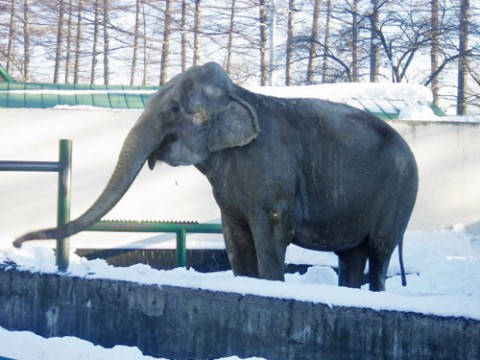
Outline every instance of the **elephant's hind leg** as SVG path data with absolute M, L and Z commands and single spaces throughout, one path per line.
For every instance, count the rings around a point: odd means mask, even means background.
M 338 271 L 339 279 L 339 286 L 342 286 L 354 288 L 359 288 L 363 285 L 364 274 L 367 258 L 367 251 L 364 245 L 362 245 L 346 250 L 335 253 L 339 256 L 339 267 Z
M 385 282 L 390 261 L 393 251 L 399 242 L 398 238 L 401 237 L 397 235 L 381 235 L 377 234 L 377 237 L 371 242 L 374 246 L 371 247 L 369 253 L 369 289 L 372 291 L 385 291 Z

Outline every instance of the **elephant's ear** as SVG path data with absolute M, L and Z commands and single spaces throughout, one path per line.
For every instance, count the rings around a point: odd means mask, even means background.
M 213 122 L 209 135 L 208 142 L 209 151 L 216 151 L 231 147 L 242 146 L 248 144 L 259 134 L 260 130 L 256 113 L 252 106 L 246 101 L 232 93 L 228 93 L 229 97 L 233 100 L 228 105 L 218 116 Z

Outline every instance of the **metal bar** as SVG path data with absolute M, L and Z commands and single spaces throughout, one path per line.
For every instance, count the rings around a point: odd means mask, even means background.
M 221 233 L 223 232 L 221 224 L 204 223 L 204 224 L 197 223 L 167 222 L 148 222 L 126 221 L 117 221 L 110 220 L 106 221 L 101 221 L 87 229 L 89 231 L 107 231 L 130 232 L 165 232 L 176 233 L 176 267 L 187 267 L 186 242 L 186 237 L 187 233 Z
M 185 267 L 187 266 L 186 255 L 186 233 L 187 233 L 185 229 L 176 232 L 177 237 L 176 240 L 176 253 L 175 251 L 176 259 L 176 267 Z
M 57 217 L 57 223 L 59 228 L 70 221 L 71 195 L 71 175 L 72 153 L 72 140 L 61 139 L 59 147 L 59 161 L 58 190 Z M 70 242 L 68 237 L 63 239 L 57 239 L 56 260 L 57 267 L 60 272 L 64 272 L 67 270 L 69 262 L 69 254 Z
M 151 222 L 121 221 L 108 221 L 101 221 L 92 226 L 87 229 L 89 231 L 107 231 L 130 232 L 170 232 L 175 233 L 184 230 L 188 233 L 222 233 L 222 224 L 204 223 L 199 223 Z
M 58 172 L 60 168 L 59 162 L 45 162 L 23 161 L 0 161 L 0 171 L 16 171 L 21 172 L 19 171 L 32 172 Z
M 0 161 L 0 171 L 51 172 L 58 172 L 58 188 L 57 211 L 57 225 L 61 226 L 70 221 L 71 175 L 72 147 L 72 141 L 63 139 L 59 141 L 59 162 L 33 161 Z M 59 272 L 63 272 L 67 270 L 69 261 L 69 239 L 57 239 L 56 262 Z

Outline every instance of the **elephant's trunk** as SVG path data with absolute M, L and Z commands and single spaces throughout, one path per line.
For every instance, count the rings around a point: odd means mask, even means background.
M 115 206 L 127 191 L 143 166 L 151 152 L 159 146 L 163 138 L 148 122 L 141 118 L 129 133 L 123 144 L 116 167 L 107 185 L 102 193 L 92 206 L 82 215 L 78 218 L 58 228 L 54 228 L 28 233 L 19 238 L 14 241 L 14 246 L 20 247 L 23 242 L 31 240 L 42 239 L 62 239 L 84 230 L 97 222 Z

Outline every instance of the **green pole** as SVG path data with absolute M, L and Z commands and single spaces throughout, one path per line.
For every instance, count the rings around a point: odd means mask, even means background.
M 177 237 L 176 242 L 177 240 L 176 249 L 176 267 L 186 267 L 186 234 L 187 232 L 184 228 L 176 232 Z
M 57 224 L 59 227 L 69 222 L 70 220 L 71 192 L 71 174 L 72 152 L 72 140 L 61 139 L 59 145 L 59 164 L 58 187 L 57 219 Z M 64 272 L 67 270 L 69 262 L 69 238 L 65 238 L 63 239 L 57 239 L 56 256 L 56 262 L 59 272 Z

